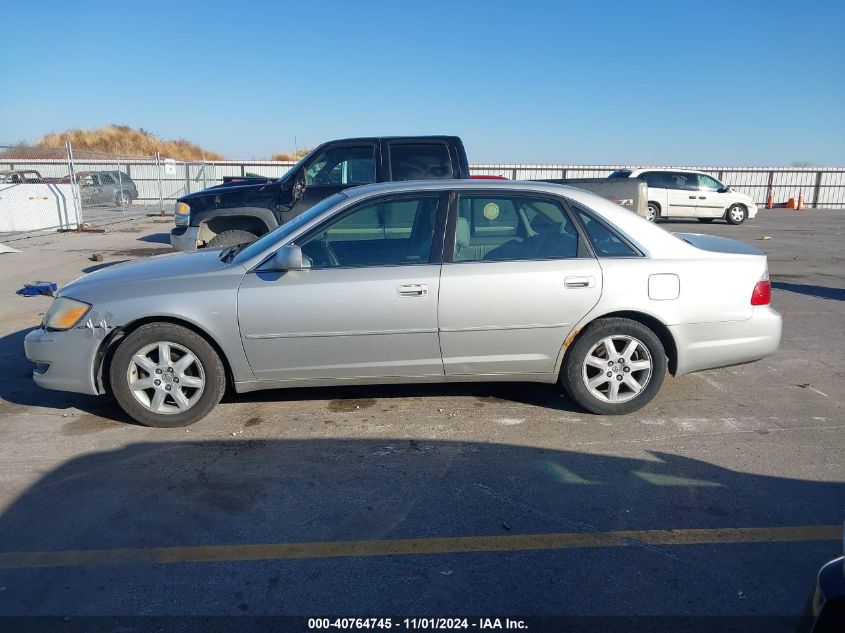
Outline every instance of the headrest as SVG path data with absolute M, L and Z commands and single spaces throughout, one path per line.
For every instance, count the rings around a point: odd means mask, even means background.
M 546 233 L 554 231 L 557 232 L 559 229 L 558 225 L 542 213 L 537 213 L 530 223 L 531 229 L 536 233 Z
M 463 217 L 458 217 L 456 228 L 456 245 L 461 247 L 469 245 L 470 240 L 470 225 L 468 220 Z

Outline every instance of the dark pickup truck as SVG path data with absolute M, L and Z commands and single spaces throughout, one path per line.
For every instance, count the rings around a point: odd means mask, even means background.
M 469 178 L 469 166 L 461 138 L 450 136 L 415 136 L 411 137 L 377 137 L 336 140 L 322 144 L 309 153 L 278 180 L 252 179 L 220 185 L 182 197 L 177 202 L 175 212 L 176 227 L 171 231 L 171 243 L 177 251 L 189 251 L 204 247 L 219 247 L 250 241 L 295 217 L 324 199 L 344 189 L 368 183 L 392 181 Z

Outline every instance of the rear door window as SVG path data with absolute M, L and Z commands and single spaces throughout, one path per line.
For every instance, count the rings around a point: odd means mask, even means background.
M 398 143 L 389 145 L 392 181 L 443 179 L 452 177 L 453 172 L 447 145 L 439 143 L 419 144 L 409 144 Z
M 454 238 L 453 262 L 505 261 L 573 258 L 578 256 L 578 236 L 568 216 L 557 203 L 525 196 L 504 197 L 479 194 L 460 195 Z

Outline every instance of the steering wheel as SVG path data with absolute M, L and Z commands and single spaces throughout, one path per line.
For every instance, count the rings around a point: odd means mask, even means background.
M 324 239 L 319 242 L 322 253 L 326 260 L 328 264 L 332 267 L 339 267 L 340 263 L 331 245 L 327 239 Z

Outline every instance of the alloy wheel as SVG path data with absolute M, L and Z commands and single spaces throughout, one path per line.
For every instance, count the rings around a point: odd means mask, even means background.
M 604 402 L 617 403 L 626 402 L 635 398 L 645 389 L 651 379 L 653 367 L 651 355 L 645 345 L 637 339 L 628 335 L 612 335 L 604 338 L 593 346 L 585 358 L 582 368 L 582 377 L 587 388 L 593 396 Z
M 189 409 L 198 401 L 205 388 L 205 372 L 198 358 L 184 346 L 171 342 L 164 341 L 144 346 L 134 354 L 127 370 L 127 379 L 130 390 L 137 401 L 148 410 L 161 414 L 171 414 L 180 413 Z

